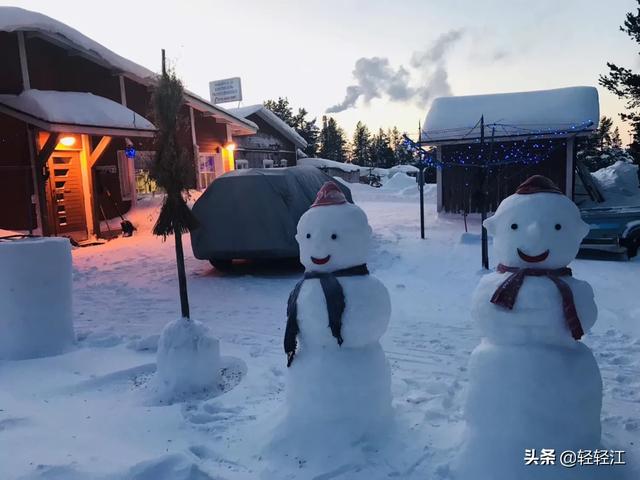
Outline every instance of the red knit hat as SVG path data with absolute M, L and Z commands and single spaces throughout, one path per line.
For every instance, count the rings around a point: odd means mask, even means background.
M 549 193 L 564 194 L 553 181 L 546 177 L 541 175 L 534 175 L 525 180 L 517 189 L 515 193 L 524 195 L 538 193 Z
M 316 198 L 314 202 L 310 208 L 321 206 L 337 205 L 347 203 L 347 200 L 344 194 L 340 189 L 334 182 L 328 181 L 322 187 L 318 192 Z

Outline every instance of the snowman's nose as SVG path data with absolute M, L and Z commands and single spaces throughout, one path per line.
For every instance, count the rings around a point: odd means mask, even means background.
M 539 223 L 537 222 L 532 222 L 527 228 L 527 234 L 530 236 L 536 237 L 540 236 L 541 231 L 541 227 Z

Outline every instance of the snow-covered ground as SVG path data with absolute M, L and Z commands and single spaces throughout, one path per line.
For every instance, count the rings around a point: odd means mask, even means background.
M 74 318 L 78 341 L 76 349 L 62 356 L 0 363 L 0 479 L 136 479 L 140 480 L 265 479 L 451 479 L 450 466 L 457 452 L 463 427 L 462 404 L 468 383 L 467 368 L 470 352 L 479 343 L 479 332 L 470 317 L 470 297 L 480 278 L 480 245 L 467 236 L 460 217 L 436 217 L 434 187 L 426 186 L 427 240 L 419 240 L 417 186 L 408 186 L 399 191 L 351 184 L 356 202 L 367 212 L 374 234 L 374 254 L 369 268 L 389 288 L 393 309 L 390 327 L 381 341 L 391 366 L 396 425 L 389 436 L 372 445 L 359 443 L 330 462 L 318 465 L 299 453 L 288 457 L 268 448 L 274 423 L 283 411 L 287 370 L 282 344 L 287 296 L 301 274 L 293 271 L 251 270 L 222 275 L 205 262 L 194 259 L 187 245 L 187 267 L 192 317 L 205 323 L 219 339 L 224 368 L 221 394 L 168 405 L 157 404 L 152 395 L 156 340 L 164 325 L 180 315 L 172 238 L 165 243 L 149 234 L 159 199 L 145 199 L 131 217 L 139 227 L 135 237 L 116 239 L 105 245 L 74 250 Z M 640 478 L 640 304 L 637 297 L 640 257 L 628 262 L 577 260 L 572 265 L 576 276 L 592 284 L 600 311 L 594 330 L 583 340 L 595 354 L 604 380 L 603 440 L 607 448 L 626 450 L 627 467 L 598 466 L 608 478 Z M 471 232 L 479 232 L 478 220 L 469 219 Z

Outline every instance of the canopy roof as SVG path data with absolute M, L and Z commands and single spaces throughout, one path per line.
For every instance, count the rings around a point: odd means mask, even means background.
M 538 135 L 548 135 L 567 136 L 577 134 L 589 134 L 597 129 L 599 117 L 599 102 L 597 88 L 584 86 L 547 90 L 481 95 L 442 97 L 435 99 L 426 117 L 421 134 L 422 143 L 454 143 L 477 141 L 481 134 L 480 117 L 484 116 L 485 130 L 484 134 L 488 139 L 493 133 L 495 137 L 516 137 Z
M 0 94 L 0 111 L 46 130 L 54 132 L 83 133 L 122 136 L 152 136 L 156 130 L 154 125 L 143 117 L 120 104 L 106 98 L 83 92 L 40 91 L 42 90 L 25 90 L 20 95 Z
M 291 127 L 270 110 L 260 104 L 233 109 L 229 109 L 230 112 L 237 116 L 245 119 L 250 116 L 255 114 L 292 142 L 298 148 L 306 148 L 308 144 L 304 138 L 302 137 Z
M 21 31 L 42 37 L 50 42 L 84 57 L 117 73 L 130 78 L 144 85 L 151 85 L 155 83 L 158 75 L 152 71 L 119 55 L 73 28 L 57 20 L 42 14 L 17 7 L 2 7 L 0 9 L 0 31 L 10 32 Z M 230 124 L 233 135 L 247 135 L 255 133 L 257 129 L 256 125 L 249 121 L 235 116 L 224 109 L 214 105 L 195 94 L 185 90 L 185 99 L 187 104 L 198 110 L 215 117 L 222 123 Z

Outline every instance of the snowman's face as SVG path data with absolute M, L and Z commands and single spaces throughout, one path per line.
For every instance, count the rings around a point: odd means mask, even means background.
M 578 208 L 569 198 L 563 195 L 546 192 L 526 195 L 515 194 L 505 199 L 499 206 L 494 216 L 484 221 L 484 225 L 493 237 L 493 250 L 497 261 L 507 266 L 537 268 L 560 268 L 569 264 L 576 257 L 581 241 L 589 231 L 589 227 L 581 218 Z
M 360 208 L 352 204 L 320 206 L 309 209 L 301 218 L 297 227 L 296 239 L 300 248 L 300 260 L 307 271 L 330 272 L 366 263 L 369 251 L 371 238 L 371 229 L 368 223 L 366 215 Z

